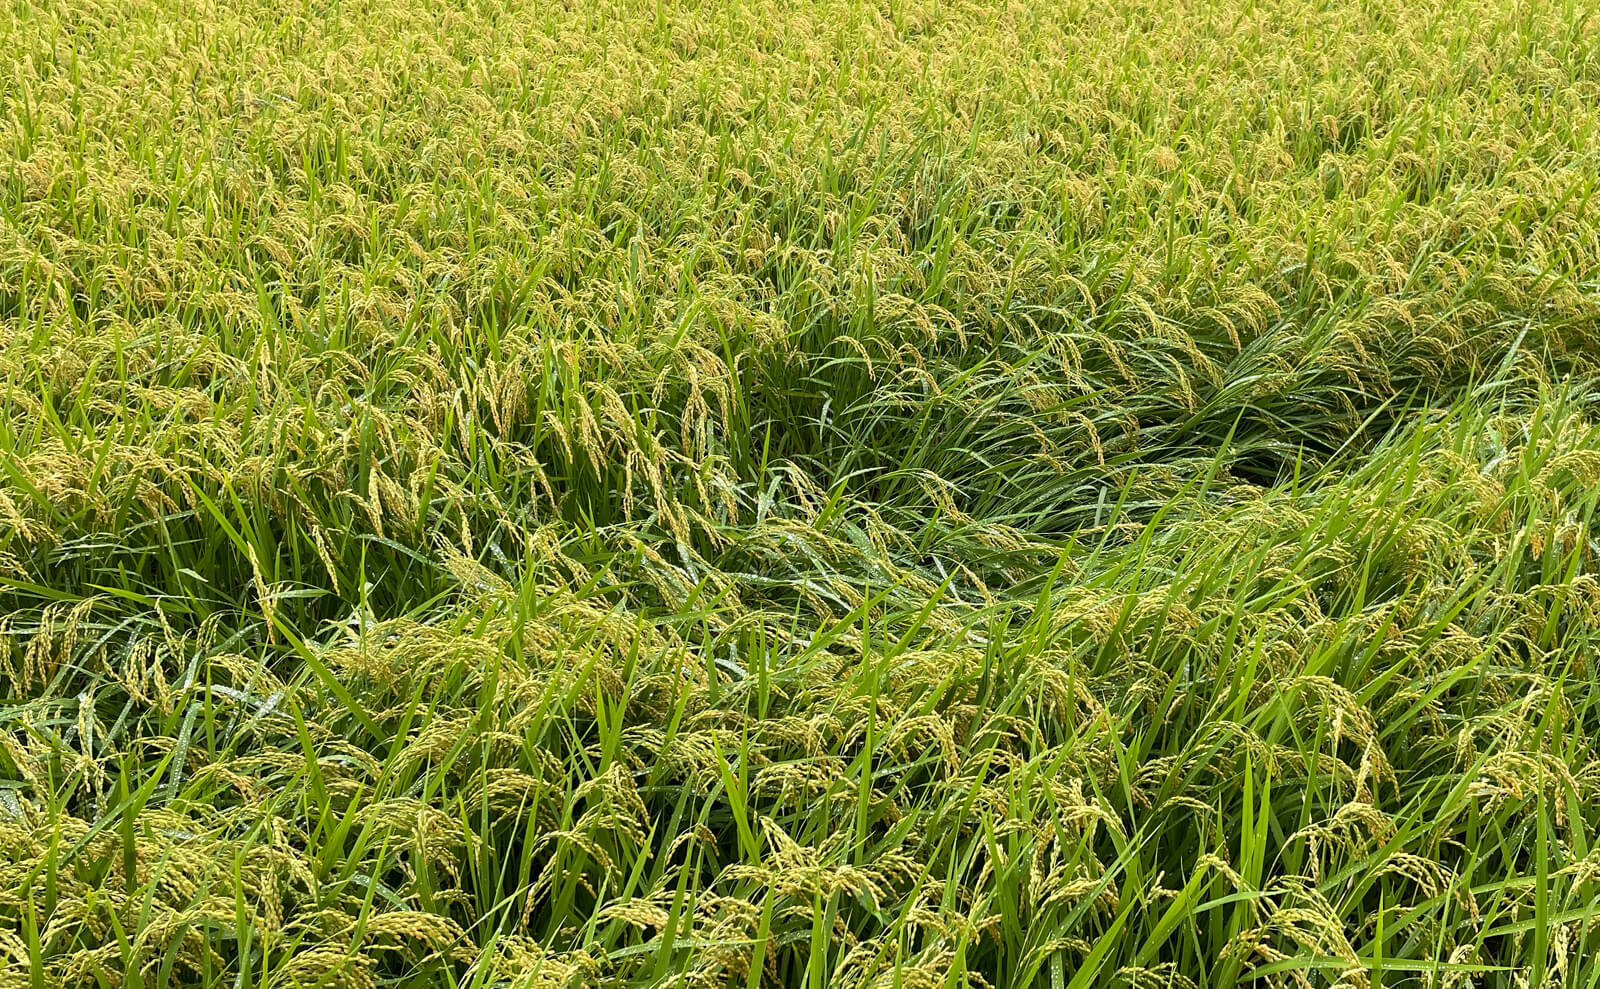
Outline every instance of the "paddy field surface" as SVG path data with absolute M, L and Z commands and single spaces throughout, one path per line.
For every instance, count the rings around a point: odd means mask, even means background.
M 545 0 L 3 0 L 0 4 L 0 987 L 379 989 L 730 986 L 811 989 L 1597 986 L 1600 966 L 1600 7 L 1575 0 Z

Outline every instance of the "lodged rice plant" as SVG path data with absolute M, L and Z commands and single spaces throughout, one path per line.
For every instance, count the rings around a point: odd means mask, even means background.
M 0 4 L 0 989 L 702 987 L 1594 987 L 1600 980 L 1600 9 L 1575 0 L 1066 0 L 681 0 L 6 0 Z

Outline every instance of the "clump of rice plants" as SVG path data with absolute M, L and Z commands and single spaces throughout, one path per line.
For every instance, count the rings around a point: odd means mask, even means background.
M 0 988 L 782 986 L 798 989 L 1595 986 L 1600 971 L 1600 12 L 1568 0 L 1116 0 L 742 0 L 735 4 L 478 0 L 9 0 L 0 19 Z

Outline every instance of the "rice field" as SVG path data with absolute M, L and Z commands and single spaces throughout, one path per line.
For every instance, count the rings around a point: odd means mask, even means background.
M 877 989 L 1600 986 L 1600 6 L 1566 0 L 0 0 L 0 989 L 759 987 Z

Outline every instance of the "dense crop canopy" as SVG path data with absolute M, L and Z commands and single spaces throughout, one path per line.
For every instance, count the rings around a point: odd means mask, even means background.
M 1600 385 L 1600 10 L 1576 0 L 0 0 L 0 986 L 546 987 L 588 985 L 859 987 L 1593 986 L 1600 975 Z

